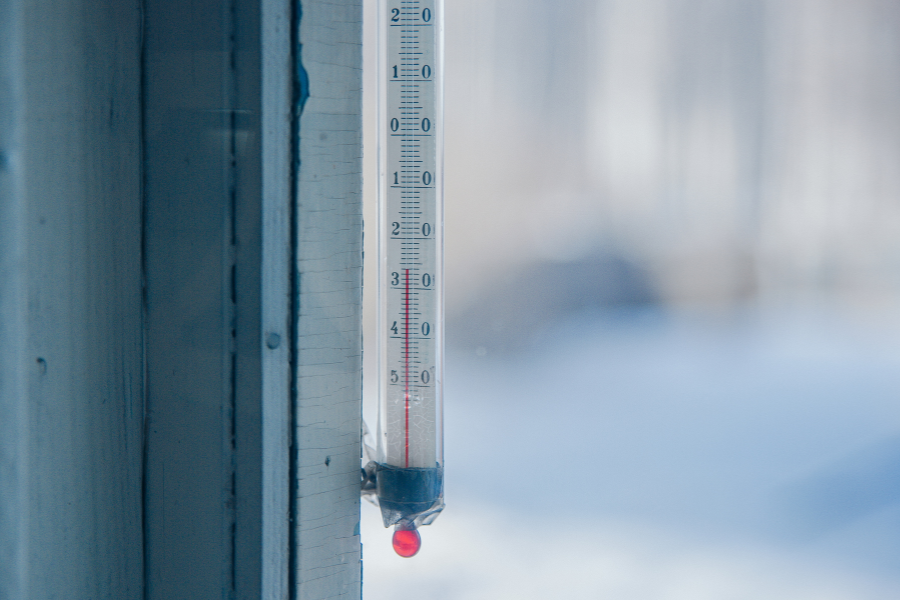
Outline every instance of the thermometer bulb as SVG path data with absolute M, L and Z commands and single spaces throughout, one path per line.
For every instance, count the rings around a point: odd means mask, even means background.
M 421 537 L 416 528 L 408 529 L 403 529 L 397 528 L 394 533 L 392 540 L 392 544 L 395 551 L 399 556 L 406 558 L 414 556 L 419 550 L 421 546 Z

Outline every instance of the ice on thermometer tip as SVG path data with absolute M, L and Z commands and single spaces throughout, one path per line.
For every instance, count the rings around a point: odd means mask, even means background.
M 379 394 L 375 457 L 365 468 L 364 490 L 376 495 L 385 526 L 395 526 L 394 549 L 402 556 L 410 557 L 418 551 L 420 540 L 417 527 L 430 524 L 443 508 L 442 401 L 443 323 L 443 117 L 442 2 L 438 0 L 379 0 L 378 123 L 378 342 Z

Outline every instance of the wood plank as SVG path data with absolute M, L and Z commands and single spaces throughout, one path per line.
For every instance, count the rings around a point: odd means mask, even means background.
M 1 101 L 17 103 L 3 124 L 0 215 L 3 253 L 0 308 L 4 327 L 0 366 L 0 411 L 3 435 L 0 488 L 11 493 L 19 511 L 16 523 L 0 519 L 0 543 L 5 561 L 13 544 L 10 581 L 0 575 L 1 597 L 62 598 L 133 598 L 142 596 L 141 488 L 143 388 L 142 371 L 140 231 L 140 18 L 138 2 L 78 1 L 67 2 L 31 1 L 0 3 L 0 21 L 16 34 L 3 40 L 4 86 L 12 80 L 13 95 Z
M 299 33 L 302 63 L 308 78 L 308 94 L 300 120 L 297 232 L 298 321 L 297 326 L 297 400 L 294 431 L 296 447 L 295 538 L 296 598 L 311 600 L 360 597 L 360 543 L 359 539 L 361 390 L 361 291 L 362 261 L 361 140 L 362 9 L 360 0 L 303 1 Z
M 305 598 L 359 597 L 359 464 L 361 260 L 360 128 L 361 8 L 358 2 L 305 4 L 302 36 L 314 87 L 300 126 L 309 139 L 293 140 L 296 8 L 290 0 L 177 2 L 173 0 L 90 4 L 0 0 L 0 244 L 0 339 L 21 341 L 0 347 L 0 597 L 288 598 L 292 565 L 296 594 Z M 289 444 L 301 444 L 292 462 Z M 291 517 L 297 525 L 291 548 Z
M 289 461 L 291 406 L 291 294 L 290 285 L 292 176 L 291 153 L 292 118 L 293 114 L 292 102 L 294 75 L 291 43 L 292 7 L 290 0 L 268 0 L 262 4 L 262 184 L 263 188 L 262 207 L 262 346 L 262 544 L 261 575 L 262 597 L 268 600 L 284 600 L 288 599 L 290 466 Z
M 235 558 L 237 539 L 235 515 L 238 485 L 235 465 L 237 384 L 237 330 L 235 301 L 237 296 L 235 163 L 246 136 L 238 136 L 233 65 L 232 20 L 224 1 L 208 0 L 186 3 L 175 0 L 148 0 L 145 4 L 144 96 L 145 250 L 147 333 L 147 442 L 145 515 L 146 523 L 147 599 L 234 598 L 237 581 Z
M 0 344 L 0 598 L 27 598 L 28 566 L 27 562 L 29 510 L 27 466 L 28 462 L 28 433 L 21 425 L 27 421 L 29 357 L 20 344 L 27 339 L 27 274 L 26 243 L 27 205 L 23 187 L 24 171 L 22 163 L 25 112 L 22 15 L 22 1 L 4 0 L 0 2 L 0 340 L 7 341 Z

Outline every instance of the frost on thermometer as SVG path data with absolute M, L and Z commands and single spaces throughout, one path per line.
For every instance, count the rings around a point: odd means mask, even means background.
M 410 556 L 418 550 L 417 526 L 431 524 L 443 507 L 442 406 L 443 308 L 442 219 L 443 174 L 442 155 L 443 119 L 442 2 L 438 0 L 379 0 L 379 191 L 378 322 L 379 408 L 376 459 L 367 469 L 372 475 L 385 526 L 395 525 L 394 547 L 401 556 Z

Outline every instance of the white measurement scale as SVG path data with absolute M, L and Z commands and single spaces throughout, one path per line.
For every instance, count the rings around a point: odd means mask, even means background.
M 377 435 L 377 459 L 372 467 L 385 526 L 395 525 L 394 548 L 402 556 L 413 556 L 421 545 L 417 526 L 431 524 L 443 507 L 442 406 L 443 314 L 443 82 L 443 0 L 379 0 L 379 57 L 378 160 L 379 169 L 378 312 L 379 415 Z

